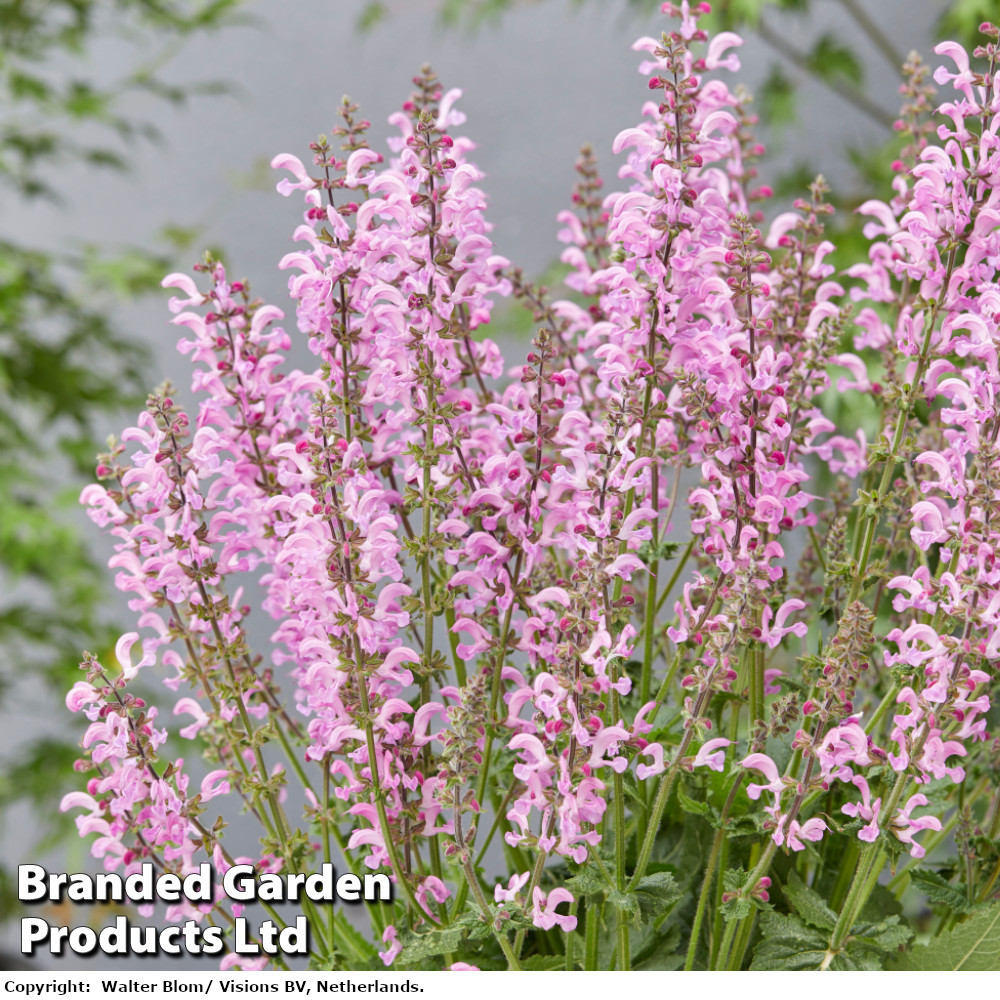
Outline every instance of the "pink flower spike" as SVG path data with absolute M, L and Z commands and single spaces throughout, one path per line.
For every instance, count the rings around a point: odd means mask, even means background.
M 168 307 L 172 313 L 177 313 L 189 306 L 201 304 L 202 296 L 193 280 L 189 275 L 181 273 L 173 273 L 162 279 L 161 288 L 179 288 L 188 298 L 173 297 L 169 300 Z
M 173 715 L 185 714 L 193 716 L 195 721 L 187 726 L 179 730 L 179 735 L 186 739 L 194 739 L 200 730 L 209 724 L 209 717 L 199 703 L 192 698 L 182 698 L 175 704 Z
M 767 785 L 751 784 L 747 785 L 747 793 L 750 798 L 755 800 L 759 798 L 762 791 L 770 791 L 779 797 L 784 790 L 784 784 L 778 773 L 777 766 L 769 756 L 759 753 L 749 755 L 740 762 L 742 767 L 760 772 L 769 780 Z
M 67 793 L 61 800 L 59 810 L 63 812 L 73 808 L 85 808 L 90 810 L 93 815 L 99 814 L 100 810 L 99 804 L 88 794 L 78 791 Z
M 891 824 L 892 832 L 901 843 L 910 845 L 910 855 L 915 859 L 923 858 L 926 853 L 925 849 L 914 841 L 914 834 L 926 829 L 939 831 L 943 828 L 940 819 L 934 816 L 926 816 L 915 819 L 911 818 L 911 813 L 915 808 L 927 805 L 928 801 L 925 795 L 920 792 L 910 797 L 904 807 L 897 810 Z
M 263 970 L 267 965 L 269 961 L 267 956 L 252 957 L 230 952 L 220 962 L 220 971 L 228 971 L 234 969 L 246 972 Z
M 843 813 L 852 817 L 859 817 L 867 822 L 872 820 L 874 814 L 872 808 L 869 785 L 866 779 L 860 775 L 856 775 L 850 780 L 861 791 L 862 799 L 861 804 L 849 802 L 844 804 L 841 808 Z
M 763 610 L 761 639 L 772 649 L 777 647 L 781 640 L 786 634 L 791 633 L 801 638 L 807 634 L 808 626 L 803 622 L 795 623 L 785 628 L 785 623 L 789 615 L 806 607 L 805 602 L 799 599 L 790 599 L 781 605 L 775 615 L 773 628 L 769 624 L 771 620 L 771 609 L 766 607 Z
M 639 780 L 644 780 L 661 773 L 665 770 L 663 745 L 657 742 L 648 745 L 639 752 L 652 760 L 652 764 L 637 764 L 636 773 Z
M 78 681 L 66 696 L 66 707 L 73 712 L 79 712 L 85 705 L 102 701 L 101 696 L 93 686 L 85 681 Z
M 229 794 L 231 788 L 228 778 L 229 772 L 224 769 L 210 771 L 202 781 L 200 788 L 201 801 L 205 802 L 219 795 Z
M 881 798 L 878 798 L 873 801 L 871 809 L 871 821 L 859 831 L 858 835 L 859 839 L 870 843 L 876 840 L 880 831 L 878 824 L 878 820 L 881 804 Z
M 133 665 L 130 654 L 131 647 L 139 640 L 139 635 L 135 631 L 121 635 L 115 647 L 116 656 L 122 671 L 122 675 L 125 680 L 132 680 L 141 668 L 155 663 L 155 656 L 144 655 L 142 660 L 137 664 Z
M 441 879 L 434 876 L 427 876 L 416 890 L 416 897 L 419 904 L 429 916 L 433 916 L 432 912 L 427 901 L 428 894 L 440 905 L 450 897 L 450 891 Z
M 734 52 L 724 59 L 720 58 L 726 50 L 743 44 L 743 39 L 738 35 L 732 32 L 722 32 L 713 37 L 709 44 L 705 58 L 706 69 L 713 70 L 723 67 L 733 72 L 738 72 L 740 68 L 740 62 L 738 57 Z
M 273 158 L 270 164 L 271 168 L 288 170 L 296 179 L 297 183 L 293 183 L 287 178 L 282 179 L 277 186 L 277 191 L 284 196 L 289 196 L 293 190 L 309 190 L 314 186 L 312 181 L 300 160 L 296 156 L 289 154 L 280 154 Z
M 505 890 L 500 882 L 495 886 L 494 895 L 495 901 L 498 903 L 514 901 L 518 893 L 527 883 L 530 877 L 530 872 L 518 874 L 514 874 L 510 878 Z
M 731 745 L 733 741 L 720 737 L 708 741 L 700 748 L 692 763 L 692 767 L 706 766 L 713 770 L 721 772 L 724 768 L 725 754 L 721 748 Z
M 617 753 L 618 744 L 629 739 L 630 735 L 627 730 L 619 726 L 607 726 L 595 735 L 591 750 L 591 755 L 588 761 L 589 766 L 595 769 L 605 766 L 611 766 L 616 773 L 621 773 L 629 766 L 626 757 L 616 756 L 606 759 L 605 754 L 609 752 Z M 512 739 L 510 746 L 514 743 Z
M 933 51 L 938 55 L 945 55 L 955 63 L 958 73 L 949 73 L 945 66 L 940 66 L 935 70 L 933 78 L 937 84 L 942 85 L 950 81 L 956 89 L 961 91 L 969 102 L 974 102 L 974 96 L 972 88 L 973 76 L 970 70 L 969 58 L 967 53 L 961 45 L 953 41 L 946 41 L 936 45 Z
M 403 949 L 401 944 L 397 939 L 397 931 L 394 925 L 389 925 L 385 930 L 382 937 L 383 943 L 388 945 L 387 950 L 378 952 L 379 957 L 383 960 L 386 967 L 391 966 L 395 959 Z
M 817 842 L 821 840 L 827 828 L 825 821 L 819 818 L 814 817 L 801 824 L 794 820 L 790 825 L 787 841 L 789 848 L 793 851 L 802 851 L 805 847 L 803 841 Z
M 574 901 L 573 895 L 567 890 L 563 888 L 556 888 L 546 895 L 537 885 L 533 892 L 533 905 L 532 918 L 534 925 L 544 930 L 548 930 L 558 924 L 561 929 L 567 932 L 573 931 L 577 925 L 577 916 L 559 914 L 556 910 L 556 906 L 563 902 L 570 903 Z

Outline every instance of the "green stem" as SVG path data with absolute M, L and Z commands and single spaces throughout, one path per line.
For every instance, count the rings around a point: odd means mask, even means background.
M 630 950 L 629 933 L 627 919 L 624 911 L 619 911 L 617 915 L 617 966 L 619 971 L 626 971 L 630 970 Z
M 652 666 L 654 655 L 654 638 L 659 560 L 655 555 L 650 562 L 643 631 L 644 644 L 640 683 L 640 704 L 648 703 L 651 686 Z M 654 519 L 653 536 L 653 546 L 658 545 L 659 535 L 657 523 Z
M 534 866 L 525 897 L 526 905 L 533 906 L 534 892 L 535 888 L 539 886 L 548 852 L 540 849 Z M 522 927 L 517 932 L 514 943 L 514 953 L 519 959 L 521 954 L 526 933 L 526 929 Z
M 575 949 L 576 935 L 575 931 L 565 932 L 565 971 L 574 971 L 575 961 Z M 569 909 L 570 916 L 576 916 L 579 908 L 578 900 L 574 900 Z
M 898 682 L 894 681 L 888 689 L 866 725 L 865 729 L 867 734 L 871 735 L 875 733 L 882 720 L 894 703 L 900 689 Z
M 495 816 L 485 840 L 480 847 L 479 852 L 475 860 L 474 865 L 478 867 L 482 862 L 484 856 L 496 832 L 499 828 L 506 814 L 506 810 L 510 800 L 513 796 L 516 786 L 512 785 L 508 790 L 506 794 L 495 810 Z
M 402 887 L 409 903 L 415 913 L 423 912 L 416 898 L 399 855 L 397 840 L 393 835 L 387 816 L 378 765 L 371 711 L 366 678 L 359 675 L 357 686 L 360 696 L 362 716 L 365 720 L 365 733 L 369 767 L 380 831 L 393 871 L 396 875 L 398 884 Z M 356 664 L 363 662 L 358 638 L 354 636 Z
M 430 372 L 426 385 L 426 403 L 422 484 L 421 599 L 423 614 L 423 674 L 420 685 L 421 702 L 425 704 L 430 700 L 434 645 L 434 627 L 435 611 L 431 569 L 431 545 L 433 492 L 432 469 L 433 435 L 435 423 L 431 416 L 435 403 L 432 360 L 428 349 L 425 361 Z M 429 838 L 429 847 L 431 867 L 435 876 L 440 877 L 441 871 L 439 836 L 435 833 Z M 423 756 L 425 769 L 430 767 L 429 747 L 424 747 Z
M 732 948 L 736 933 L 741 921 L 734 919 L 726 923 L 725 930 L 722 941 L 717 954 L 717 960 L 715 966 L 716 971 L 726 968 L 728 965 L 728 957 Z
M 664 810 L 679 769 L 680 761 L 685 756 L 695 734 L 695 727 L 691 726 L 685 730 L 673 760 L 661 777 L 633 874 L 627 888 L 631 893 L 644 875 L 649 862 Z M 712 692 L 713 669 L 702 690 L 693 709 L 693 718 L 701 718 Z M 668 681 L 679 662 L 680 651 L 679 649 L 661 691 L 665 690 Z
M 694 536 L 686 547 L 682 556 L 669 579 L 667 584 L 660 596 L 656 605 L 656 613 L 660 611 L 663 604 L 672 591 L 684 568 L 693 550 L 697 536 Z
M 322 819 L 323 851 L 324 861 L 328 864 L 332 864 L 332 857 L 330 827 L 330 778 L 329 755 L 325 755 L 322 762 L 323 766 L 323 812 Z M 334 907 L 331 902 L 327 908 L 329 942 L 332 950 L 335 949 L 335 916 Z
M 624 779 L 623 775 L 616 772 L 613 777 L 613 792 L 615 839 L 615 882 L 618 892 L 623 893 L 626 887 L 625 863 L 626 845 L 625 805 Z M 616 920 L 617 932 L 617 955 L 619 972 L 630 968 L 629 952 L 629 934 L 625 914 L 619 910 Z M 616 724 L 620 718 L 620 706 L 619 697 L 616 687 L 620 676 L 616 660 L 611 667 L 612 696 L 611 698 L 612 724 Z M 606 620 L 610 625 L 611 613 L 605 588 L 605 608 Z M 616 593 L 621 580 L 620 576 L 616 582 Z
M 660 687 L 654 700 L 658 710 L 665 700 L 666 694 L 679 668 L 682 657 L 682 649 L 678 647 L 665 675 Z
M 693 970 L 701 930 L 713 884 L 716 865 L 719 860 L 724 838 L 724 828 L 720 827 L 715 836 L 705 872 L 691 930 L 684 968 L 685 972 Z
M 715 968 L 719 947 L 723 933 L 722 929 L 723 915 L 722 910 L 724 890 L 724 881 L 720 878 L 716 882 L 713 921 L 711 931 L 711 946 L 707 969 Z M 728 869 L 729 840 L 723 837 L 719 861 L 719 870 L 724 872 Z
M 701 928 L 710 897 L 716 869 L 720 859 L 725 840 L 726 829 L 730 812 L 746 773 L 741 770 L 734 779 L 720 818 L 720 824 L 715 836 L 707 865 L 693 922 L 684 969 L 689 972 L 693 969 Z
M 824 572 L 826 571 L 826 564 L 821 545 L 812 525 L 807 527 L 813 548 L 814 554 Z
M 501 640 L 498 645 L 491 685 L 490 708 L 490 716 L 488 720 L 487 741 L 488 747 L 492 742 L 491 728 L 500 697 L 501 685 L 501 676 L 504 662 L 506 658 L 507 645 L 510 635 L 511 622 L 516 599 L 512 599 L 506 611 L 501 630 Z M 516 557 L 512 577 L 512 590 L 516 590 L 519 583 L 524 555 L 523 550 L 519 550 Z M 484 778 L 483 787 L 486 787 Z M 480 796 L 479 801 L 483 801 Z
M 993 887 L 1000 876 L 1000 858 L 994 867 L 983 888 L 977 896 L 975 902 L 978 904 L 985 902 L 988 898 Z
M 199 579 L 197 585 L 219 649 L 223 656 L 238 712 L 249 745 L 252 749 L 260 782 L 267 782 L 269 774 L 256 733 L 244 702 L 242 686 L 239 681 L 232 659 L 225 652 L 226 646 L 214 604 L 203 582 Z M 264 794 L 273 818 L 275 839 L 279 842 L 285 863 L 291 868 L 293 855 L 289 845 L 289 838 L 280 804 L 276 792 L 270 789 Z M 322 939 L 323 920 L 313 903 L 303 897 L 302 909 L 315 929 L 315 933 Z M 331 940 L 328 944 L 330 955 L 334 951 Z
M 484 757 L 476 793 L 476 801 L 482 803 L 484 799 L 492 752 L 492 739 L 490 735 L 490 723 L 487 721 L 487 737 L 485 741 Z M 464 908 L 468 892 L 468 886 L 466 882 L 459 886 L 454 905 L 451 911 L 450 920 L 454 921 Z M 498 816 L 494 826 L 500 821 Z
M 719 949 L 716 968 L 739 969 L 742 964 L 742 960 L 756 914 L 755 910 L 741 920 L 728 921 L 722 944 Z M 752 891 L 768 872 L 777 848 L 773 840 L 768 838 L 767 845 L 762 855 L 750 873 L 743 891 Z M 740 937 L 734 946 L 737 930 L 740 930 Z
M 585 970 L 590 971 L 598 970 L 599 953 L 598 949 L 601 923 L 600 909 L 601 905 L 596 898 L 587 904 L 586 915 L 585 940 L 585 958 L 584 962 Z
M 628 890 L 633 891 L 638 883 L 644 875 L 649 862 L 664 810 L 678 772 L 677 762 L 685 755 L 693 737 L 693 727 L 685 732 L 680 745 L 674 762 L 662 776 L 658 788 L 650 813 L 649 820 L 632 877 L 628 885 Z
M 763 648 L 759 643 L 753 642 L 744 650 L 744 654 L 749 663 L 749 690 L 750 730 L 752 734 L 756 723 L 763 719 L 764 687 L 763 675 L 764 671 L 764 659 Z
M 841 909 L 852 881 L 852 874 L 856 869 L 859 853 L 859 841 L 852 837 L 839 862 L 840 868 L 834 887 L 829 899 L 829 906 L 838 913 Z
M 505 956 L 510 970 L 520 971 L 520 965 L 517 958 L 505 933 L 497 929 L 494 925 L 490 907 L 483 892 L 476 874 L 472 868 L 467 852 L 463 850 L 464 856 L 461 862 L 462 868 L 469 886 L 485 920 L 489 921 L 495 937 Z M 460 816 L 456 815 L 456 831 L 461 820 Z
M 742 967 L 743 958 L 747 949 L 753 929 L 756 914 L 751 914 L 751 916 L 741 922 L 738 928 L 738 934 L 729 967 L 731 971 L 739 971 Z
M 457 684 L 460 688 L 465 686 L 467 679 L 465 664 L 458 654 L 459 636 L 453 631 L 456 620 L 455 612 L 453 607 L 446 607 L 444 613 L 448 631 L 448 635 L 456 677 Z
M 868 844 L 862 849 L 854 879 L 833 932 L 829 950 L 835 954 L 842 950 L 845 941 L 856 922 L 859 914 L 873 890 L 885 859 L 885 851 L 879 843 Z
M 877 506 L 867 516 L 855 578 L 853 582 L 848 603 L 852 603 L 859 598 L 863 590 L 873 543 L 880 518 L 878 513 L 882 506 L 898 459 L 898 454 L 913 404 L 913 395 L 918 389 L 927 365 L 931 339 L 935 329 L 937 317 L 946 296 L 956 261 L 957 247 L 953 247 L 949 252 L 946 274 L 938 297 L 935 301 L 924 337 L 912 383 L 912 390 L 898 413 L 892 441 L 875 498 Z

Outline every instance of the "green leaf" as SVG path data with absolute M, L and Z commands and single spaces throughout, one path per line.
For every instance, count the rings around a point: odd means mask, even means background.
M 829 943 L 837 916 L 814 891 L 805 886 L 793 871 L 784 891 L 786 896 L 799 912 L 798 917 L 768 911 L 761 916 L 762 939 L 755 950 L 751 970 L 829 969 L 834 970 L 881 970 L 887 955 L 899 950 L 913 934 L 895 915 L 877 923 L 855 925 L 841 950 L 834 952 Z M 814 922 L 823 925 L 819 929 L 809 924 Z
M 371 0 L 363 9 L 357 20 L 357 30 L 363 34 L 372 30 L 386 18 L 388 11 L 384 3 L 379 0 Z
M 971 908 L 965 891 L 947 881 L 938 872 L 923 868 L 915 868 L 910 870 L 910 876 L 912 884 L 927 897 L 930 902 L 945 906 L 952 911 L 960 913 L 967 913 Z
M 750 915 L 756 903 L 737 894 L 735 897 L 724 901 L 719 909 L 726 921 L 741 920 Z M 726 893 L 738 894 L 747 883 L 750 874 L 741 867 L 726 870 L 723 874 L 723 887 Z
M 627 799 L 629 799 L 643 807 L 645 806 L 645 801 L 634 773 L 629 769 L 622 775 L 623 781 L 623 790 Z M 620 676 L 628 676 L 633 672 L 628 669 L 633 666 L 635 674 L 642 666 L 634 661 L 629 661 L 625 665 L 620 667 Z
M 677 786 L 678 803 L 683 811 L 692 814 L 701 815 L 709 818 L 714 811 L 707 801 L 701 801 L 690 798 L 684 790 L 682 781 Z
M 588 865 L 580 870 L 577 874 L 566 880 L 565 887 L 576 897 L 603 895 L 608 892 L 611 887 L 605 880 L 596 865 Z
M 846 951 L 855 961 L 859 968 L 868 967 L 863 963 L 871 961 L 871 968 L 881 969 L 886 955 L 896 952 L 912 938 L 913 933 L 909 927 L 900 923 L 899 916 L 893 916 L 874 924 L 855 925 L 846 944 Z
M 855 83 L 863 82 L 864 74 L 863 67 L 854 52 L 847 46 L 837 40 L 832 34 L 826 33 L 819 38 L 808 55 L 809 67 L 816 75 L 825 80 L 833 80 L 839 77 Z
M 932 940 L 929 944 L 918 946 L 896 959 L 889 967 L 894 970 L 929 971 L 997 971 L 1000 967 L 1000 901 L 970 917 L 950 931 Z
M 522 969 L 528 971 L 552 971 L 564 968 L 566 964 L 566 960 L 564 956 L 560 955 L 551 956 L 534 954 L 521 959 L 520 964 Z
M 7 84 L 10 96 L 14 100 L 29 100 L 39 103 L 47 102 L 52 94 L 52 89 L 45 81 L 38 77 L 18 70 L 14 70 L 7 76 Z
M 63 99 L 64 110 L 73 118 L 77 119 L 94 118 L 101 118 L 106 117 L 110 100 L 110 95 L 99 92 L 85 82 L 75 81 L 71 85 L 67 94 Z
M 646 924 L 636 933 L 632 934 L 631 951 L 632 968 L 636 970 L 661 971 L 671 971 L 679 968 L 684 964 L 685 955 L 681 948 L 681 933 L 677 921 L 669 921 L 665 929 L 659 929 L 650 924 Z
M 404 945 L 398 959 L 401 965 L 413 964 L 425 959 L 456 951 L 464 939 L 466 929 L 456 924 L 445 928 L 439 928 L 420 935 L 410 935 L 404 939 Z
M 632 920 L 637 920 L 640 914 L 640 903 L 637 895 L 626 891 L 620 891 L 617 889 L 612 889 L 608 891 L 607 898 L 608 902 L 629 919 Z
M 995 0 L 951 0 L 944 7 L 944 11 L 937 26 L 935 37 L 958 40 L 969 52 L 983 41 L 977 27 L 984 21 L 996 21 L 998 17 Z
M 89 246 L 84 249 L 83 271 L 85 279 L 91 288 L 108 291 L 121 301 L 129 301 L 139 295 L 159 289 L 163 273 L 169 266 L 169 258 L 146 253 L 134 247 L 116 256 L 102 255 L 96 247 Z
M 747 883 L 750 874 L 741 867 L 727 869 L 723 875 L 723 886 L 726 891 L 731 892 L 737 892 L 743 888 Z
M 888 917 L 902 914 L 903 908 L 893 892 L 883 885 L 876 885 L 870 897 L 859 913 L 856 924 L 876 925 L 886 921 Z
M 662 871 L 644 876 L 639 882 L 634 891 L 634 895 L 638 902 L 643 920 L 647 922 L 654 921 L 668 912 L 683 894 L 673 875 L 668 872 Z
M 731 899 L 723 901 L 720 907 L 720 911 L 726 921 L 742 920 L 748 916 L 753 912 L 754 906 L 750 900 L 742 897 L 736 897 Z
M 832 931 L 837 924 L 837 914 L 827 906 L 821 896 L 802 882 L 797 873 L 793 870 L 783 888 L 784 894 L 800 918 L 808 925 L 823 931 Z
M 376 957 L 377 949 L 347 920 L 342 911 L 338 911 L 334 918 L 334 936 L 337 947 L 342 951 L 346 949 L 353 953 L 356 959 L 364 963 Z
M 674 541 L 665 541 L 655 544 L 651 541 L 646 541 L 638 548 L 636 555 L 647 565 L 656 559 L 668 561 L 674 559 L 681 548 L 681 543 Z
M 778 970 L 818 969 L 829 955 L 827 937 L 809 927 L 797 917 L 771 912 L 762 914 L 760 922 L 763 940 L 756 947 L 750 967 L 751 971 Z
M 779 65 L 775 64 L 761 87 L 759 100 L 762 117 L 774 126 L 786 125 L 795 119 L 795 96 L 796 90 L 793 82 Z
M 743 27 L 756 25 L 764 8 L 769 5 L 770 0 L 727 0 L 727 2 L 712 5 L 713 9 L 710 21 L 702 22 L 702 26 L 712 25 L 713 30 L 733 30 Z

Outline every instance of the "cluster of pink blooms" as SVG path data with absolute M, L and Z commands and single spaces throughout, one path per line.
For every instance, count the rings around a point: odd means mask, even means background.
M 502 936 L 515 909 L 541 930 L 576 928 L 573 893 L 543 881 L 550 856 L 583 865 L 608 846 L 623 772 L 657 785 L 701 768 L 763 774 L 745 793 L 773 797 L 761 823 L 778 846 L 797 851 L 830 831 L 814 797 L 840 784 L 839 808 L 864 842 L 887 832 L 921 856 L 915 833 L 942 828 L 939 815 L 913 816 L 929 799 L 905 783 L 962 782 L 961 760 L 987 733 L 989 663 L 1000 651 L 998 399 L 1000 160 L 995 96 L 955 44 L 938 47 L 957 66 L 934 77 L 957 88 L 936 136 L 898 176 L 892 203 L 867 202 L 870 260 L 837 275 L 822 230 L 822 187 L 761 231 L 749 112 L 714 71 L 739 69 L 736 34 L 707 39 L 697 22 L 708 6 L 682 3 L 674 33 L 637 42 L 651 94 L 639 125 L 618 135 L 620 189 L 605 195 L 591 162 L 583 160 L 575 210 L 562 213 L 567 299 L 553 302 L 496 253 L 457 98 L 426 70 L 393 124 L 387 157 L 370 149 L 353 104 L 342 105 L 342 153 L 320 140 L 309 163 L 279 155 L 280 193 L 305 201 L 294 249 L 283 258 L 298 330 L 317 359 L 315 371 L 289 370 L 282 310 L 258 301 L 215 260 L 165 280 L 199 403 L 191 418 L 164 388 L 110 452 L 81 500 L 117 543 L 110 564 L 137 620 L 107 671 L 92 656 L 66 704 L 86 714 L 87 790 L 65 798 L 106 867 L 131 870 L 143 860 L 186 873 L 206 854 L 221 869 L 235 863 L 213 825 L 220 801 L 237 800 L 263 828 L 258 870 L 311 871 L 323 837 L 333 837 L 350 864 L 389 870 L 408 912 L 378 926 L 387 965 L 404 951 L 406 927 L 447 923 L 469 892 Z M 877 634 L 867 645 L 840 622 L 844 656 L 824 665 L 801 707 L 780 686 L 806 636 L 820 636 L 819 614 L 788 568 L 803 536 L 836 532 L 812 481 L 879 476 L 888 456 L 914 472 L 889 484 L 915 547 L 897 563 L 876 526 L 893 499 L 882 489 L 857 516 L 858 533 L 873 532 L 847 568 L 843 589 L 871 606 Z M 166 722 L 130 689 L 164 667 L 178 736 L 211 762 L 196 791 L 180 759 L 160 764 Z M 523 365 L 511 370 L 486 330 L 498 300 L 513 295 L 535 311 L 539 331 Z M 820 406 L 832 393 L 881 393 L 886 421 L 872 444 L 856 426 L 838 428 Z M 740 663 L 769 664 L 739 742 L 713 735 L 719 698 L 747 692 Z M 484 892 L 472 860 L 495 814 L 514 874 Z M 692 569 L 666 594 L 657 576 L 688 519 Z M 794 716 L 797 771 L 782 768 L 764 751 Z M 246 638 L 253 600 L 271 617 L 269 654 L 257 657 Z M 866 723 L 884 693 L 899 706 L 884 737 Z M 293 820 L 285 784 L 302 779 L 306 817 Z M 903 361 L 879 374 L 888 390 L 869 379 L 868 364 L 895 352 Z M 882 547 L 884 587 L 865 579 Z M 660 730 L 665 703 L 681 709 L 676 727 Z M 878 680 L 877 694 L 855 691 L 861 675 Z M 673 660 L 678 683 L 654 693 Z M 855 323 L 853 353 L 840 343 Z M 875 643 L 885 656 L 867 670 Z

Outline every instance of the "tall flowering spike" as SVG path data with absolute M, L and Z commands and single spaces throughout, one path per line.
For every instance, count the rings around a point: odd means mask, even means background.
M 218 876 L 240 863 L 268 873 L 305 874 L 327 859 L 392 879 L 396 901 L 373 914 L 372 946 L 358 951 L 403 968 L 425 961 L 429 944 L 445 939 L 455 958 L 481 936 L 452 934 L 469 925 L 489 933 L 511 967 L 601 919 L 599 898 L 616 901 L 615 967 L 627 968 L 637 939 L 629 915 L 671 919 L 674 889 L 670 802 L 707 814 L 719 831 L 695 909 L 687 964 L 702 954 L 701 930 L 726 917 L 717 962 L 738 966 L 777 851 L 809 853 L 816 889 L 835 882 L 842 897 L 823 961 L 843 958 L 877 871 L 902 850 L 923 858 L 931 835 L 956 824 L 969 900 L 994 894 L 995 864 L 975 855 L 1000 812 L 978 802 L 997 774 L 988 730 L 1000 647 L 1000 415 L 996 28 L 973 56 L 947 42 L 934 81 L 956 91 L 929 128 L 928 66 L 908 60 L 894 198 L 860 204 L 869 258 L 836 273 L 824 179 L 764 226 L 750 107 L 717 73 L 738 70 L 738 36 L 704 32 L 705 4 L 681 3 L 669 32 L 637 41 L 647 98 L 639 122 L 615 138 L 619 182 L 607 191 L 592 150 L 582 150 L 570 209 L 558 214 L 568 297 L 555 298 L 496 253 L 459 100 L 426 66 L 396 114 L 385 153 L 372 148 L 357 105 L 345 98 L 336 128 L 310 145 L 308 159 L 278 155 L 279 193 L 300 201 L 286 270 L 291 318 L 315 360 L 305 372 L 290 368 L 284 310 L 260 300 L 210 255 L 189 275 L 165 278 L 195 401 L 187 410 L 166 384 L 108 450 L 80 500 L 115 542 L 110 564 L 136 618 L 106 665 L 88 654 L 66 707 L 82 714 L 85 787 L 63 800 L 106 868 L 187 873 L 204 857 Z M 536 323 L 530 347 L 514 364 L 487 335 L 497 301 L 513 294 Z M 357 942 L 304 899 L 317 965 L 344 968 Z M 209 903 L 172 905 L 167 918 L 232 923 L 244 910 L 221 896 Z M 227 828 L 237 808 L 260 832 L 253 856 L 235 855 Z M 727 841 L 728 871 L 713 871 L 737 808 L 754 811 L 761 844 L 745 831 Z M 136 691 L 159 668 L 170 695 L 160 711 Z M 255 601 L 272 622 L 264 654 L 248 642 Z M 867 437 L 856 416 L 864 397 L 878 429 Z M 860 850 L 857 878 L 830 874 Z M 168 729 L 191 754 L 166 760 Z M 488 871 L 491 843 L 505 856 L 506 872 Z M 223 966 L 257 967 L 261 960 L 229 956 Z M 556 884 L 566 863 L 577 881 Z

